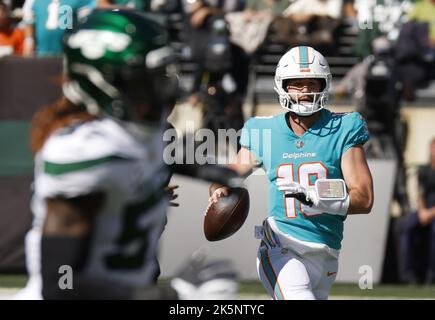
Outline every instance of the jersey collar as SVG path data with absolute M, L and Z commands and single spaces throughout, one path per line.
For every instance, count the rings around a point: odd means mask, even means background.
M 299 139 L 304 137 L 315 132 L 318 132 L 324 125 L 327 122 L 331 115 L 330 111 L 326 109 L 323 109 L 319 111 L 321 114 L 320 116 L 314 124 L 301 136 L 297 136 L 294 132 L 289 126 L 287 120 L 287 116 L 288 112 L 280 114 L 277 119 L 278 121 L 279 126 L 282 130 L 283 132 L 284 133 L 292 137 Z

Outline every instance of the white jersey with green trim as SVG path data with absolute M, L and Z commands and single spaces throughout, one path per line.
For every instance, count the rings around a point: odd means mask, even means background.
M 109 280 L 133 286 L 142 286 L 153 282 L 159 267 L 156 259 L 158 240 L 166 222 L 166 211 L 168 199 L 162 190 L 169 180 L 169 171 L 162 161 L 163 143 L 162 134 L 158 132 L 150 133 L 138 141 L 119 124 L 112 119 L 103 119 L 74 125 L 57 131 L 49 138 L 35 160 L 35 170 L 34 193 L 32 204 L 34 219 L 33 227 L 26 238 L 26 259 L 30 277 L 29 283 L 32 293 L 23 298 L 37 298 L 41 288 L 40 263 L 40 245 L 41 231 L 45 216 L 45 199 L 56 197 L 72 198 L 96 192 L 103 192 L 105 196 L 104 204 L 97 217 L 92 236 L 91 245 L 84 271 L 87 276 Z

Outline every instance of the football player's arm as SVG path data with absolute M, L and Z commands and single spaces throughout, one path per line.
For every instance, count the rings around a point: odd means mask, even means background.
M 46 299 L 164 299 L 176 299 L 176 294 L 171 288 L 163 287 L 149 287 L 137 289 L 132 288 L 108 281 L 87 277 L 81 273 L 89 253 L 91 236 L 96 218 L 105 200 L 105 195 L 101 192 L 94 193 L 74 198 L 67 198 L 59 197 L 47 199 L 47 207 L 46 218 L 44 223 L 41 244 L 41 269 L 43 284 L 42 296 Z M 73 289 L 61 289 L 59 268 L 65 265 L 71 267 L 72 271 Z
M 241 147 L 234 162 L 227 165 L 227 169 L 228 168 L 236 172 L 240 177 L 245 178 L 249 176 L 252 172 L 254 168 L 258 166 L 258 162 L 252 152 L 248 149 L 244 147 Z M 211 197 L 209 201 L 217 202 L 217 199 L 221 196 L 229 196 L 229 190 L 227 186 L 223 184 L 217 182 L 213 182 L 209 189 Z
M 195 178 L 211 182 L 217 182 L 223 185 L 236 186 L 242 185 L 243 179 L 239 177 L 238 173 L 230 168 L 222 166 L 211 164 L 205 164 L 201 165 L 197 164 L 173 164 L 171 166 L 172 172 L 178 174 Z
M 361 145 L 357 145 L 350 148 L 343 154 L 341 162 L 341 167 L 344 179 L 347 186 L 350 200 L 349 206 L 347 214 L 366 214 L 370 212 L 372 208 L 374 199 L 373 188 L 373 180 L 366 160 L 365 153 Z
M 239 176 L 244 177 L 246 177 L 250 175 L 255 167 L 256 167 L 258 162 L 257 161 L 255 157 L 250 150 L 244 147 L 241 147 L 234 162 L 227 165 L 227 167 L 237 172 Z

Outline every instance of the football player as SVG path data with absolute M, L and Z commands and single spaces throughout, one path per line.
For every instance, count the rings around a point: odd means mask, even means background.
M 373 204 L 373 190 L 371 174 L 366 161 L 363 145 L 369 138 L 366 123 L 359 113 L 333 113 L 325 108 L 331 83 L 331 73 L 326 59 L 317 51 L 310 47 L 301 46 L 293 48 L 282 56 L 277 67 L 275 77 L 275 89 L 278 94 L 280 105 L 288 112 L 272 117 L 252 118 L 246 122 L 242 131 L 241 142 L 242 147 L 238 154 L 236 162 L 228 166 L 238 171 L 241 176 L 249 175 L 255 166 L 260 166 L 265 170 L 269 183 L 269 213 L 263 224 L 257 262 L 258 274 L 265 288 L 274 299 L 327 299 L 329 291 L 338 271 L 338 260 L 343 234 L 343 224 L 348 214 L 369 214 Z M 209 201 L 217 202 L 219 197 L 228 195 L 231 189 L 215 184 L 210 187 L 215 190 Z
M 169 168 L 163 161 L 163 132 L 167 125 L 166 118 L 175 103 L 178 90 L 178 80 L 174 63 L 174 55 L 168 44 L 168 37 L 164 27 L 149 17 L 130 11 L 96 10 L 64 38 L 65 69 L 67 79 L 63 87 L 64 97 L 50 107 L 42 109 L 35 115 L 32 126 L 32 148 L 35 154 L 35 177 L 32 204 L 34 215 L 33 227 L 26 237 L 26 256 L 30 279 L 27 286 L 16 298 L 33 299 L 88 299 L 176 298 L 175 292 L 169 288 L 154 287 L 159 269 L 157 259 L 158 241 L 166 221 L 166 210 L 170 199 L 166 187 L 172 172 L 197 176 L 210 181 L 219 177 L 226 183 L 237 181 L 236 173 L 226 168 L 187 166 L 180 165 Z M 73 284 L 63 283 L 61 278 L 69 269 Z

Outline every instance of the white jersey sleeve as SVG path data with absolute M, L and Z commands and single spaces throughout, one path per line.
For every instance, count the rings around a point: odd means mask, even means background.
M 123 141 L 125 133 L 121 130 L 111 121 L 92 121 L 62 129 L 54 134 L 48 139 L 40 153 L 36 156 L 35 167 L 35 188 L 41 198 L 60 196 L 71 198 L 97 191 L 102 191 L 111 186 L 117 167 L 125 165 L 132 161 L 136 158 L 135 147 L 129 140 Z M 119 185 L 119 178 L 116 183 Z

